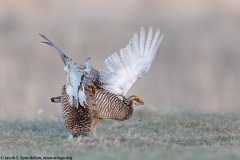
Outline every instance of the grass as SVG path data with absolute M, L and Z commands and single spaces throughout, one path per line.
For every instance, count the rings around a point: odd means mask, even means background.
M 236 114 L 214 114 L 187 112 L 171 112 L 163 113 L 145 112 L 141 111 L 135 113 L 131 119 L 123 122 L 108 120 L 104 120 L 97 128 L 98 137 L 95 138 L 90 135 L 87 140 L 87 144 L 75 141 L 68 140 L 68 133 L 60 120 L 39 119 L 35 120 L 0 120 L 0 156 L 37 156 L 41 157 L 48 156 L 71 157 L 74 159 L 128 159 L 177 159 L 188 160 L 192 159 L 196 160 L 201 159 L 240 159 L 240 116 Z

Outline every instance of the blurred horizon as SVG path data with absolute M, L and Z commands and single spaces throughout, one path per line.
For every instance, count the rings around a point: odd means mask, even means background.
M 153 109 L 159 112 L 170 109 L 180 109 L 207 112 L 215 112 L 222 113 L 231 112 L 240 113 L 240 66 L 240 15 L 240 1 L 234 0 L 217 0 L 207 1 L 187 0 L 174 2 L 165 0 L 131 0 L 115 1 L 105 0 L 99 1 L 95 0 L 85 1 L 29 0 L 13 1 L 1 0 L 0 5 L 0 42 L 1 56 L 0 60 L 1 66 L 0 72 L 1 76 L 0 85 L 0 119 L 23 118 L 39 118 L 38 111 L 41 108 L 45 109 L 41 117 L 52 118 L 61 118 L 61 105 L 51 103 L 50 98 L 61 94 L 61 89 L 66 80 L 64 66 L 57 52 L 48 46 L 38 45 L 42 38 L 37 34 L 42 33 L 63 50 L 79 65 L 85 63 L 85 58 L 91 57 L 92 65 L 95 69 L 105 69 L 104 60 L 113 53 L 126 46 L 134 33 L 139 33 L 141 26 L 148 32 L 149 26 L 153 27 L 154 33 L 159 27 L 164 37 L 159 55 L 148 73 L 137 82 L 127 95 L 135 94 L 140 96 L 146 105 L 135 108 L 143 110 Z

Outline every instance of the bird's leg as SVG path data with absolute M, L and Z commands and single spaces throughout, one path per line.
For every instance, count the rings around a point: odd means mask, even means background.
M 79 135 L 81 136 L 72 135 L 70 132 L 68 139 L 69 141 L 78 143 L 83 144 L 87 144 L 87 136 Z
M 87 144 L 87 137 L 85 136 L 80 136 L 78 137 L 77 138 L 77 142 L 81 144 Z
M 98 137 L 97 136 L 95 132 L 96 132 L 96 127 L 99 122 L 101 119 L 97 117 L 94 117 L 92 121 L 91 129 L 91 133 L 92 133 L 94 137 Z

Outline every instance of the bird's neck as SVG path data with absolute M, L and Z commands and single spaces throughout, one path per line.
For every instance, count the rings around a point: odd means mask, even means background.
M 125 109 L 124 110 L 126 111 L 127 115 L 126 114 L 126 119 L 128 119 L 132 116 L 133 112 L 133 100 L 132 100 L 129 98 L 125 99 L 125 97 L 123 101 L 125 104 Z

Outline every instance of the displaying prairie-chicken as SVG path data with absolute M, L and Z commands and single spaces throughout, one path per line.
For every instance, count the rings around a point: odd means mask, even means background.
M 141 28 L 139 39 L 137 34 L 134 34 L 128 45 L 118 53 L 113 54 L 105 60 L 105 63 L 109 70 L 109 71 L 100 70 L 100 71 L 92 68 L 90 62 L 90 58 L 86 58 L 86 64 L 78 67 L 72 60 L 68 58 L 64 52 L 43 35 L 39 34 L 43 39 L 42 43 L 50 45 L 58 51 L 65 65 L 64 69 L 67 77 L 66 83 L 63 87 L 61 96 L 51 98 L 51 101 L 57 103 L 61 103 L 62 107 L 62 115 L 63 121 L 71 136 L 76 137 L 81 135 L 86 136 L 91 132 L 95 134 L 96 126 L 101 119 L 111 119 L 123 121 L 128 119 L 132 116 L 134 107 L 140 105 L 144 104 L 140 97 L 133 95 L 127 98 L 126 95 L 129 90 L 137 80 L 148 72 L 153 62 L 158 54 L 163 36 L 160 36 L 160 30 L 158 29 L 153 38 L 153 32 L 151 26 L 146 39 L 144 28 Z

